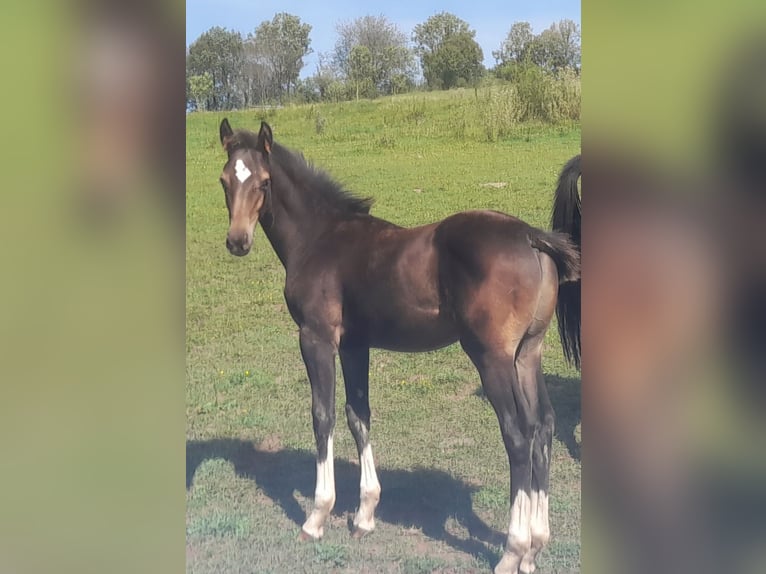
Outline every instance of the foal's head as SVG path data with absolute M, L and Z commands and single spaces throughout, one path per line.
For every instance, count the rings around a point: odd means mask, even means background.
M 223 169 L 220 180 L 224 190 L 230 223 L 226 241 L 227 248 L 233 255 L 243 256 L 248 254 L 252 246 L 254 229 L 270 190 L 271 183 L 270 172 L 270 157 L 273 141 L 271 128 L 263 121 L 258 135 L 242 132 L 234 133 L 227 119 L 220 123 L 220 135 L 221 143 L 228 155 L 228 159 Z

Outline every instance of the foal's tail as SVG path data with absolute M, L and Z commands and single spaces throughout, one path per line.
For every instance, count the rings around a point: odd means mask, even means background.
M 536 249 L 550 256 L 553 260 L 556 266 L 559 278 L 560 287 L 573 282 L 579 282 L 580 278 L 580 255 L 579 250 L 567 234 L 559 232 L 550 232 L 539 230 L 535 230 L 536 232 L 530 236 L 531 245 Z
M 581 156 L 577 155 L 568 161 L 561 172 L 555 196 L 552 218 L 552 227 L 554 231 L 568 235 L 571 240 L 571 244 L 577 252 L 578 272 L 577 277 L 567 280 L 567 275 L 559 272 L 562 282 L 559 287 L 556 312 L 558 320 L 560 338 L 566 360 L 580 369 L 581 345 L 580 331 L 581 327 L 581 282 L 579 273 L 581 248 L 581 201 L 578 191 L 578 180 L 581 175 Z

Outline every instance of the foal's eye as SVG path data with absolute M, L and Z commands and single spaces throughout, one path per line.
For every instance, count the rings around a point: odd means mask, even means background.
M 267 179 L 263 181 L 260 187 L 265 190 L 270 184 L 271 183 L 270 179 Z

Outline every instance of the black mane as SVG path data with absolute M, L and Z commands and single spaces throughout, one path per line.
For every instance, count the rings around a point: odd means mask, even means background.
M 294 184 L 310 191 L 314 197 L 321 198 L 324 205 L 342 213 L 353 214 L 368 214 L 374 202 L 373 198 L 367 197 L 359 197 L 346 190 L 325 172 L 308 162 L 303 155 L 274 142 L 271 149 L 271 161 L 276 162 Z M 256 149 L 258 140 L 258 134 L 245 130 L 237 130 L 232 136 L 229 143 L 229 150 L 241 148 Z

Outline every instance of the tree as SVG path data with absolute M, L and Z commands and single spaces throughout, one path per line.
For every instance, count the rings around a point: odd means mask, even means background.
M 304 80 L 299 79 L 295 87 L 294 94 L 298 102 L 305 103 L 310 103 L 319 102 L 321 99 L 321 92 L 314 76 L 303 79 Z
M 392 76 L 391 81 L 391 90 L 393 94 L 405 93 L 414 89 L 415 85 L 414 83 L 414 79 L 406 74 L 399 73 Z
M 447 89 L 475 84 L 483 72 L 483 52 L 470 33 L 458 33 L 449 37 L 433 52 L 424 56 L 424 75 L 430 88 Z
M 334 80 L 327 86 L 325 94 L 325 98 L 333 102 L 337 102 L 348 99 L 347 88 L 346 84 L 338 80 Z
M 372 56 L 367 46 L 361 45 L 356 45 L 350 52 L 348 61 L 349 75 L 349 79 L 354 84 L 356 95 L 356 99 L 359 100 L 360 86 L 364 85 L 363 93 L 368 92 L 370 88 L 375 88 L 372 84 L 373 70 Z
M 214 85 L 212 76 L 207 72 L 203 74 L 194 75 L 189 78 L 189 90 L 191 99 L 193 99 L 198 109 L 205 110 L 207 109 L 209 101 L 213 94 Z
M 450 13 L 442 12 L 431 17 L 414 28 L 412 38 L 416 45 L 415 50 L 420 59 L 424 76 L 429 87 L 444 89 L 474 83 L 480 76 L 483 70 L 483 53 L 475 38 L 475 31 L 471 30 L 467 22 Z
M 319 53 L 316 71 L 313 77 L 320 93 L 320 99 L 324 100 L 329 97 L 328 90 L 329 86 L 340 81 L 340 74 L 333 62 L 332 55 L 327 53 Z
M 412 40 L 416 45 L 415 53 L 422 59 L 425 54 L 434 53 L 444 42 L 448 38 L 453 35 L 460 34 L 470 34 L 472 38 L 476 34 L 469 29 L 468 23 L 453 14 L 446 12 L 442 12 L 429 18 L 424 22 L 415 26 L 412 36 Z
M 515 22 L 512 26 L 505 41 L 501 45 L 498 51 L 493 51 L 493 56 L 498 64 L 501 65 L 511 62 L 523 62 L 527 56 L 528 49 L 535 37 L 532 30 L 530 22 Z
M 579 26 L 573 21 L 568 19 L 564 19 L 555 24 L 559 38 L 559 50 L 558 54 L 560 67 L 569 67 L 579 72 L 581 65 L 581 35 Z
M 251 62 L 251 68 L 265 67 L 268 72 L 268 76 L 272 83 L 271 90 L 265 90 L 273 92 L 280 98 L 284 92 L 289 96 L 291 91 L 297 84 L 300 72 L 304 65 L 303 58 L 311 52 L 309 35 L 312 27 L 308 24 L 303 24 L 298 16 L 285 13 L 279 13 L 270 21 L 264 21 L 256 29 L 254 33 L 248 37 L 248 56 Z M 264 70 L 260 70 L 261 80 L 264 75 Z
M 542 68 L 554 72 L 564 68 L 571 68 L 579 72 L 581 61 L 580 36 L 579 26 L 572 21 L 565 19 L 553 24 L 533 39 L 529 46 L 529 57 L 532 62 Z
M 367 48 L 371 61 L 369 70 L 371 83 L 378 92 L 390 93 L 393 88 L 393 78 L 398 75 L 413 76 L 413 56 L 407 45 L 406 36 L 384 16 L 364 16 L 350 22 L 341 23 L 336 27 L 339 35 L 333 55 L 334 64 L 350 82 L 352 74 L 351 55 L 353 49 L 359 45 Z
M 499 50 L 492 53 L 498 63 L 495 72 L 498 77 L 510 79 L 515 75 L 524 71 L 529 64 L 549 72 L 556 72 L 568 68 L 579 74 L 581 63 L 580 30 L 578 25 L 571 20 L 565 19 L 553 24 L 538 35 L 533 34 L 529 22 L 514 22 L 506 39 L 501 45 Z
M 209 74 L 213 82 L 212 93 L 207 100 L 206 109 L 230 109 L 238 106 L 242 100 L 241 87 L 243 56 L 243 41 L 241 36 L 238 32 L 230 31 L 220 27 L 214 27 L 204 33 L 190 45 L 187 57 L 187 78 L 197 75 Z
M 273 72 L 267 63 L 265 57 L 260 53 L 255 45 L 249 39 L 245 44 L 245 50 L 243 68 L 243 89 L 246 96 L 245 100 L 246 105 L 257 102 L 262 103 L 278 99 L 280 94 L 276 86 Z

